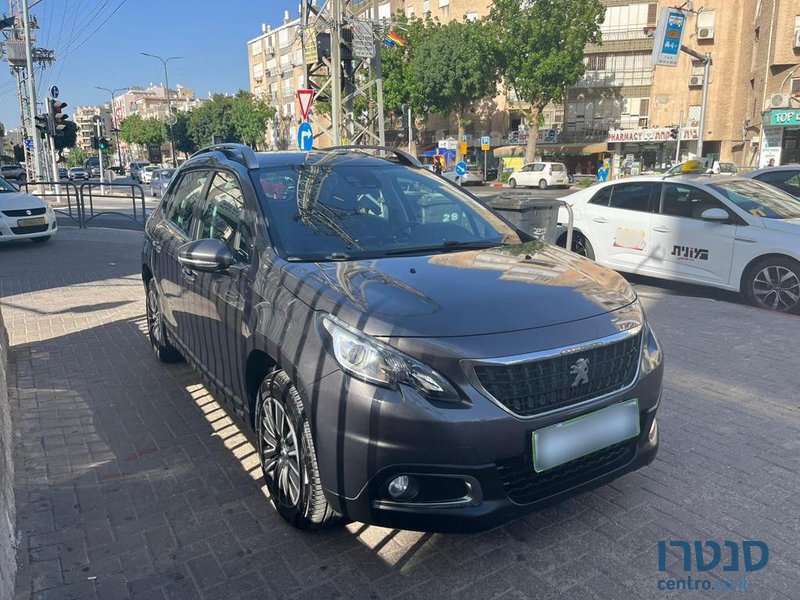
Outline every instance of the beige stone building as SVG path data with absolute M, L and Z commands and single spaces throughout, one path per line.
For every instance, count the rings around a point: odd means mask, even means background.
M 110 104 L 96 106 L 77 106 L 73 113 L 72 118 L 77 127 L 77 135 L 76 146 L 82 150 L 88 155 L 96 153 L 92 148 L 91 141 L 92 136 L 96 134 L 96 129 L 95 118 L 100 116 L 103 134 L 110 137 L 112 128 L 112 116 Z

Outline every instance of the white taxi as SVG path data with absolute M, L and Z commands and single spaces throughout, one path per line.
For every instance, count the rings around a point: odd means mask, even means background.
M 630 178 L 597 185 L 563 198 L 572 206 L 574 214 L 573 250 L 619 271 L 739 291 L 751 304 L 775 311 L 800 313 L 800 200 L 764 183 L 735 176 L 680 175 Z M 559 223 L 566 223 L 566 210 L 560 213 Z M 559 244 L 565 245 L 566 234 L 561 234 Z
M 39 198 L 22 192 L 12 184 L 0 178 L 0 243 L 8 241 L 27 239 L 37 242 L 47 241 L 57 230 L 56 217 L 50 205 Z

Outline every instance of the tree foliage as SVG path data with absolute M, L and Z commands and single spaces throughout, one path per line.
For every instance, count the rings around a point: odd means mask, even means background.
M 145 119 L 140 116 L 135 114 L 122 121 L 119 127 L 119 138 L 129 144 L 137 144 L 142 146 L 159 145 L 163 143 L 167 139 L 166 128 L 164 124 L 156 119 L 151 118 Z
M 191 113 L 183 112 L 178 112 L 176 116 L 177 120 L 172 129 L 176 152 L 182 152 L 185 154 L 191 154 L 197 151 L 199 148 L 190 135 L 189 128 Z
M 212 143 L 213 137 L 217 136 L 226 142 L 236 142 L 236 133 L 232 115 L 234 101 L 233 97 L 220 94 L 216 94 L 210 99 L 191 111 L 188 124 L 188 135 L 198 148 L 206 147 Z
M 231 116 L 235 135 L 239 141 L 257 149 L 259 145 L 264 143 L 268 123 L 272 120 L 276 113 L 275 108 L 248 92 L 240 91 L 235 97 L 232 105 Z
M 86 159 L 87 158 L 85 153 L 82 149 L 77 147 L 73 147 L 66 155 L 66 163 L 68 168 L 75 167 L 83 167 Z
M 526 2 L 518 0 L 494 0 L 489 16 L 499 54 L 501 74 L 507 87 L 515 92 L 520 101 L 530 104 L 529 133 L 526 161 L 534 161 L 539 120 L 542 110 L 551 102 L 562 102 L 567 87 L 576 83 L 585 72 L 584 51 L 586 44 L 600 41 L 600 25 L 603 21 L 605 9 L 600 0 L 537 0 Z

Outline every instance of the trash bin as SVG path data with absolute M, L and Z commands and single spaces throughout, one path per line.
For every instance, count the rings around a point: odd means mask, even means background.
M 501 194 L 485 202 L 492 208 L 501 214 L 519 229 L 542 241 L 555 244 L 557 237 L 557 226 L 559 210 L 561 202 L 556 199 L 535 198 L 527 195 L 513 194 Z

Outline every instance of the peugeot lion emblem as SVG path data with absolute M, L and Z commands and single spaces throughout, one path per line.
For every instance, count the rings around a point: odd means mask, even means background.
M 589 361 L 585 358 L 579 358 L 574 365 L 571 366 L 570 370 L 570 374 L 575 375 L 575 379 L 571 386 L 572 387 L 576 387 L 581 384 L 585 384 L 589 382 L 588 372 L 589 370 Z
M 28 209 L 27 211 L 26 209 L 26 213 L 28 216 L 32 215 L 32 213 L 30 209 Z

